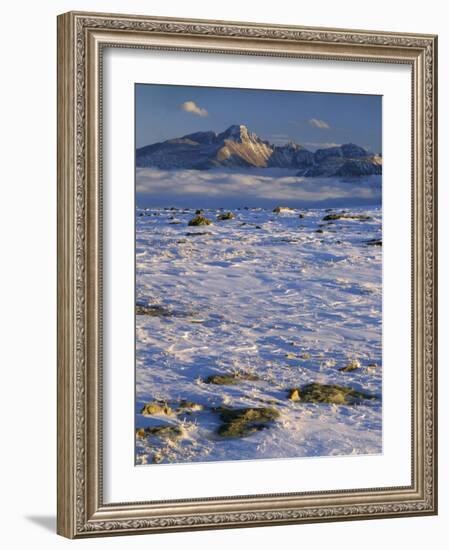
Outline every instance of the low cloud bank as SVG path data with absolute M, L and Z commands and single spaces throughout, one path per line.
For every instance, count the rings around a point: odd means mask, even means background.
M 151 168 L 138 168 L 136 174 L 136 186 L 137 206 L 142 207 L 155 207 L 174 206 L 179 207 L 234 208 L 246 206 L 271 208 L 279 204 L 295 207 L 330 207 L 381 206 L 381 176 L 373 176 L 350 179 L 328 178 L 305 178 L 299 177 L 286 170 L 247 170 L 243 172 L 220 170 L 199 171 L 193 170 L 163 170 Z

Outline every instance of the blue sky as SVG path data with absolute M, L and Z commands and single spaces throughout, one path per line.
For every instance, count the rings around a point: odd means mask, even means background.
M 375 153 L 382 153 L 382 96 L 366 95 L 262 90 L 141 84 L 136 84 L 136 148 L 193 132 L 209 130 L 221 132 L 233 124 L 244 124 L 261 138 L 280 145 L 292 140 L 312 150 L 322 147 L 352 142 L 364 147 Z

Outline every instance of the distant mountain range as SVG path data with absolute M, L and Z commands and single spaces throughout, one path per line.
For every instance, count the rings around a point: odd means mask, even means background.
M 244 168 L 256 167 L 261 168 L 275 167 L 279 168 L 298 169 L 297 176 L 324 177 L 353 177 L 378 174 L 382 174 L 382 157 L 371 153 L 359 146 L 351 143 L 322 149 L 311 152 L 299 144 L 292 142 L 285 145 L 275 145 L 261 139 L 244 125 L 233 125 L 219 134 L 212 131 L 198 132 L 142 147 L 136 150 L 136 166 L 141 167 L 155 167 L 163 169 L 187 169 L 206 170 L 219 167 Z

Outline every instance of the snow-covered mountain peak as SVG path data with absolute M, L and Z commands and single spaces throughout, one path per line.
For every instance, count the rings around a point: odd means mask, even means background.
M 256 134 L 250 133 L 246 125 L 240 124 L 234 124 L 227 128 L 225 131 L 218 135 L 218 138 L 224 140 L 230 140 L 242 143 L 242 142 L 249 141 L 259 142 L 260 141 Z
M 294 141 L 281 145 L 276 145 L 260 138 L 244 124 L 233 124 L 219 134 L 214 131 L 199 131 L 166 141 L 145 146 L 136 150 L 136 165 L 142 167 L 153 167 L 173 169 L 195 169 L 202 170 L 220 167 L 246 168 L 251 167 L 263 168 L 268 167 L 298 169 L 299 176 L 340 176 L 338 177 L 378 174 L 382 173 L 382 157 L 375 158 L 363 148 L 352 143 L 320 149 L 313 153 Z

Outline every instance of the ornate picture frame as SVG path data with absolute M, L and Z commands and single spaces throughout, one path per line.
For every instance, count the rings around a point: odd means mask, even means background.
M 437 36 L 429 35 L 334 29 L 92 13 L 71 12 L 58 16 L 58 513 L 57 532 L 68 538 L 315 522 L 428 515 L 437 514 L 437 218 Z M 411 413 L 411 484 L 406 486 L 269 494 L 241 496 L 221 496 L 199 499 L 153 500 L 150 493 L 146 502 L 105 503 L 103 496 L 103 335 L 102 190 L 103 183 L 102 134 L 102 56 L 105 48 L 130 48 L 259 56 L 405 64 L 411 68 L 412 174 L 412 267 L 412 311 L 403 313 L 411 316 L 412 334 Z

